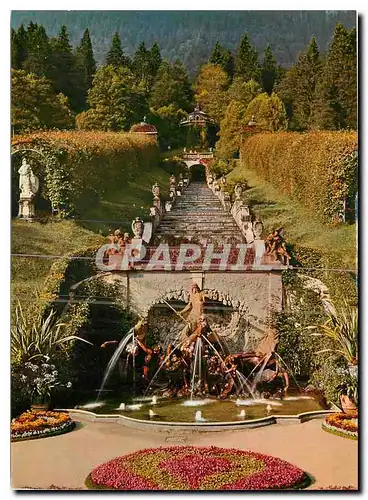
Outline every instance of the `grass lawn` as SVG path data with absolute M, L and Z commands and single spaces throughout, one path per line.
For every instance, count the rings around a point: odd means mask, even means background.
M 231 182 L 245 180 L 250 189 L 246 190 L 245 197 L 251 208 L 261 219 L 267 231 L 279 227 L 284 227 L 286 235 L 286 240 L 291 243 L 313 248 L 324 253 L 336 256 L 342 263 L 343 268 L 355 271 L 357 263 L 356 234 L 356 224 L 347 225 L 329 226 L 324 224 L 318 220 L 313 212 L 313 206 L 308 210 L 299 203 L 280 193 L 276 187 L 260 179 L 255 172 L 246 168 L 239 161 L 237 167 L 226 177 Z

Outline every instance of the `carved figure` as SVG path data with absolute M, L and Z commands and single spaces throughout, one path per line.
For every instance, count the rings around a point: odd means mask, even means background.
M 256 240 L 257 239 L 261 239 L 261 238 L 263 231 L 263 225 L 260 219 L 257 218 L 253 223 L 253 232 Z
M 284 264 L 288 265 L 291 257 L 287 250 L 286 245 L 284 238 L 283 228 L 279 228 L 270 232 L 265 241 L 265 245 L 266 253 L 275 255 L 276 259 L 280 261 Z
M 160 189 L 157 182 L 152 186 L 152 192 L 154 196 L 155 197 L 159 197 L 160 195 Z
M 134 221 L 132 223 L 131 227 L 135 238 L 142 238 L 144 227 L 144 222 L 138 217 L 136 217 Z
M 241 200 L 242 191 L 242 187 L 241 184 L 237 183 L 235 186 L 234 191 L 235 196 L 235 200 Z
M 19 186 L 21 193 L 21 197 L 30 197 L 34 196 L 37 192 L 39 188 L 39 181 L 37 176 L 33 172 L 30 165 L 27 163 L 26 158 L 23 158 L 21 167 L 19 168 L 18 172 L 20 176 L 19 181 Z

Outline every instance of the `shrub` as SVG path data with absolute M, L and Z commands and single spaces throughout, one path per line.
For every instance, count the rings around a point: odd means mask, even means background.
M 256 171 L 264 180 L 275 185 L 284 193 L 298 200 L 307 207 L 312 207 L 322 221 L 328 222 L 343 210 L 343 204 L 346 200 L 349 206 L 353 206 L 357 187 L 358 166 L 357 157 L 357 132 L 343 131 L 336 132 L 328 131 L 307 132 L 309 133 L 285 132 L 256 134 L 245 139 L 241 148 L 241 160 L 249 168 Z
M 43 180 L 43 196 L 50 201 L 53 208 L 61 216 L 70 216 L 81 210 L 83 204 L 96 204 L 106 191 L 116 189 L 116 185 L 125 183 L 135 176 L 137 171 L 141 170 L 146 172 L 159 161 L 159 152 L 155 141 L 149 138 L 127 133 L 75 131 L 63 132 L 49 131 L 13 137 L 12 146 L 14 151 L 30 149 L 35 152 L 27 151 L 27 157 L 32 156 L 32 166 L 35 170 L 36 175 L 40 175 Z M 21 153 L 13 157 L 20 160 Z M 18 162 L 14 161 L 14 170 Z M 17 176 L 13 179 L 17 182 Z

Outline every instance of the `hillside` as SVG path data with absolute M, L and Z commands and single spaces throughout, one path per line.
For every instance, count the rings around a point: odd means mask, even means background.
M 251 41 L 261 54 L 269 43 L 279 64 L 288 67 L 294 62 L 299 51 L 305 48 L 312 35 L 316 36 L 322 52 L 326 50 L 337 22 L 342 22 L 347 29 L 356 25 L 356 11 L 191 11 L 16 11 L 12 11 L 11 26 L 17 29 L 21 23 L 27 24 L 31 21 L 42 24 L 50 36 L 56 35 L 63 23 L 67 26 L 73 45 L 78 44 L 85 29 L 89 28 L 96 59 L 99 64 L 103 63 L 115 31 L 119 32 L 125 52 L 131 56 L 138 46 L 143 40 L 150 47 L 156 40 L 161 48 L 163 57 L 171 60 L 179 58 L 193 77 L 200 64 L 207 61 L 217 40 L 230 50 L 235 51 L 242 35 L 248 31 Z

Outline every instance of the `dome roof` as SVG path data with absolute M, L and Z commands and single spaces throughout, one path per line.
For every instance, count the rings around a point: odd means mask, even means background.
M 144 117 L 144 119 L 141 123 L 135 124 L 131 127 L 130 132 L 137 133 L 152 135 L 157 135 L 157 130 L 155 126 L 146 122 L 146 117 Z

